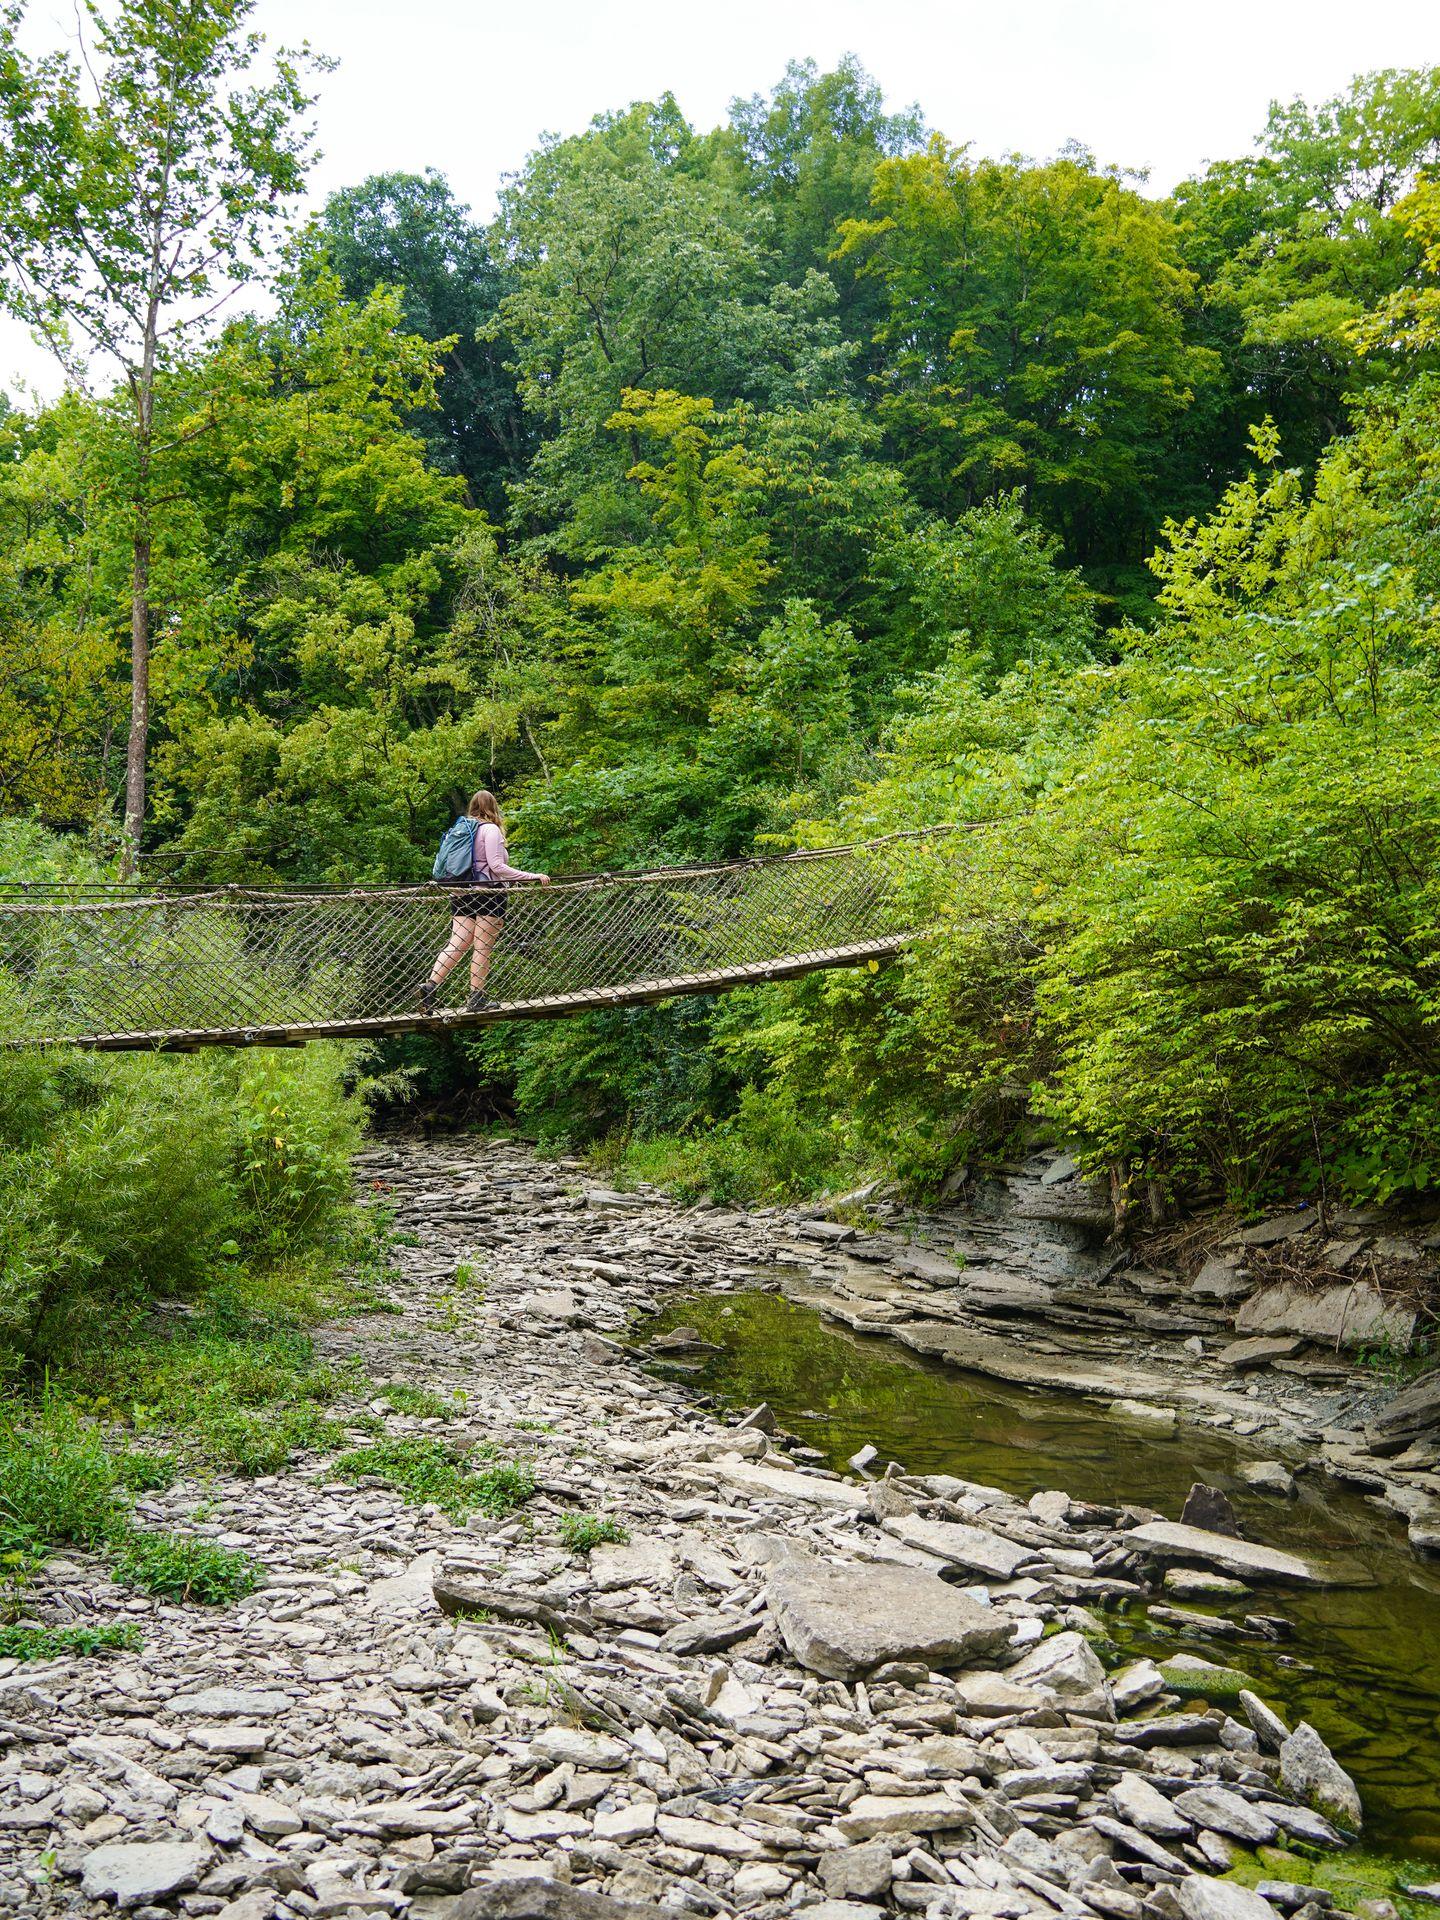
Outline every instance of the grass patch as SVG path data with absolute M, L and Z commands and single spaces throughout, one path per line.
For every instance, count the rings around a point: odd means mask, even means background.
M 627 1528 L 613 1516 L 588 1514 L 565 1514 L 559 1522 L 559 1533 L 563 1545 L 576 1554 L 587 1554 L 600 1544 L 626 1544 L 630 1537 Z
M 155 1333 L 86 1359 L 64 1382 L 93 1414 L 128 1425 L 134 1432 L 171 1432 L 179 1439 L 181 1456 L 249 1477 L 280 1471 L 301 1450 L 325 1450 L 343 1440 L 344 1426 L 326 1411 L 341 1395 L 359 1384 L 352 1370 L 316 1362 L 311 1335 L 282 1312 L 253 1312 L 236 1292 L 226 1290 L 167 1332 Z
M 179 1455 L 172 1451 L 154 1453 L 131 1449 L 113 1456 L 119 1484 L 129 1493 L 161 1492 L 172 1485 L 179 1472 Z
M 480 1450 L 461 1451 L 433 1437 L 405 1436 L 347 1450 L 335 1459 L 330 1470 L 332 1477 L 348 1480 L 374 1476 L 416 1504 L 433 1503 L 454 1520 L 463 1520 L 476 1511 L 498 1519 L 522 1506 L 537 1492 L 534 1474 L 528 1463 L 508 1461 L 473 1462 L 484 1458 Z
M 140 1649 L 143 1640 L 137 1627 L 128 1623 L 99 1627 L 49 1627 L 14 1625 L 0 1626 L 0 1657 L 22 1661 L 39 1661 L 79 1656 L 87 1657 L 103 1651 L 131 1651 Z
M 451 1404 L 442 1396 L 433 1390 L 408 1383 L 395 1383 L 383 1389 L 383 1397 L 393 1412 L 418 1418 L 431 1419 L 449 1419 L 453 1411 Z
M 119 1473 L 98 1429 L 65 1400 L 48 1391 L 33 1411 L 13 1402 L 0 1409 L 0 1547 L 7 1552 L 27 1552 L 44 1545 L 66 1542 L 89 1547 L 100 1543 L 114 1525 Z
M 260 1584 L 261 1570 L 247 1554 L 222 1547 L 198 1535 L 159 1532 L 129 1530 L 117 1540 L 113 1558 L 115 1578 L 150 1595 L 180 1603 L 193 1601 L 205 1605 L 223 1605 L 246 1596 Z
M 38 1403 L 0 1405 L 0 1611 L 14 1617 L 47 1552 L 60 1545 L 74 1545 L 102 1552 L 111 1562 L 116 1579 L 160 1598 L 218 1605 L 249 1592 L 259 1583 L 260 1571 L 250 1559 L 195 1536 L 139 1531 L 131 1526 L 126 1476 L 142 1461 L 147 1483 L 164 1463 L 159 1456 L 109 1453 L 99 1420 L 84 1417 L 75 1404 L 48 1390 Z

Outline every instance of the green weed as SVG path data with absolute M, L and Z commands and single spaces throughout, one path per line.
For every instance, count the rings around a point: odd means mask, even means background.
M 452 1411 L 450 1403 L 435 1391 L 408 1383 L 394 1383 L 383 1389 L 383 1397 L 394 1412 L 424 1419 L 449 1419 Z
M 138 1650 L 142 1643 L 140 1632 L 134 1624 L 127 1623 L 100 1627 L 78 1627 L 0 1626 L 0 1657 L 24 1661 L 52 1660 L 69 1656 L 89 1656 L 101 1651 L 120 1650 Z
M 432 1503 L 458 1521 L 477 1511 L 498 1519 L 523 1505 L 537 1491 L 533 1470 L 524 1462 L 496 1461 L 476 1467 L 471 1465 L 479 1450 L 467 1454 L 435 1438 L 408 1435 L 345 1451 L 331 1465 L 332 1476 L 349 1480 L 374 1476 L 414 1503 Z
M 74 1406 L 49 1390 L 33 1408 L 13 1402 L 0 1405 L 0 1550 L 26 1552 L 40 1545 L 66 1543 L 89 1546 L 99 1544 L 113 1525 L 119 1479 L 116 1462 L 106 1450 L 100 1429 L 81 1418 Z
M 118 1482 L 127 1492 L 138 1493 L 164 1490 L 172 1484 L 179 1472 L 179 1456 L 173 1451 L 153 1453 L 130 1449 L 113 1456 Z
M 587 1554 L 599 1544 L 625 1544 L 631 1538 L 624 1525 L 612 1516 L 587 1514 L 566 1514 L 560 1519 L 559 1530 L 562 1543 L 570 1550 L 578 1554 Z
M 206 1605 L 222 1605 L 246 1596 L 260 1584 L 261 1570 L 247 1554 L 219 1546 L 201 1536 L 132 1530 L 125 1533 L 117 1543 L 113 1558 L 115 1578 L 155 1597 L 180 1602 L 194 1601 Z

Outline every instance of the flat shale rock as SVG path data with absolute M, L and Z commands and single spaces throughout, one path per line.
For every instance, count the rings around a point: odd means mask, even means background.
M 1330 1346 L 1357 1346 L 1381 1340 L 1407 1351 L 1413 1338 L 1416 1317 L 1415 1308 L 1386 1301 L 1375 1287 L 1360 1281 L 1317 1289 L 1290 1285 L 1266 1286 L 1245 1302 L 1236 1315 L 1235 1328 L 1238 1334 L 1291 1334 L 1305 1337 Z
M 801 1665 L 832 1679 L 855 1680 L 888 1661 L 920 1660 L 934 1668 L 964 1666 L 996 1651 L 1010 1639 L 1012 1623 L 928 1572 L 889 1566 L 837 1566 L 797 1554 L 783 1560 L 769 1575 L 766 1594 L 770 1613 L 790 1651 Z
M 463 1893 L 450 1910 L 450 1920 L 673 1920 L 673 1909 L 596 1894 L 547 1877 L 480 1882 Z
M 1129 1531 L 1126 1542 L 1147 1557 L 1162 1562 L 1199 1560 L 1237 1578 L 1310 1586 L 1330 1584 L 1321 1570 L 1312 1563 L 1289 1553 L 1200 1528 L 1167 1521 L 1153 1521 Z
M 1006 1538 L 982 1528 L 952 1522 L 927 1520 L 914 1516 L 902 1516 L 882 1521 L 884 1530 L 903 1543 L 951 1564 L 990 1579 L 1005 1580 L 1013 1578 L 1019 1568 L 1035 1557 L 1033 1549 L 1020 1546 Z
M 151 1903 L 195 1886 L 210 1861 L 212 1849 L 202 1842 L 168 1841 L 101 1845 L 86 1856 L 81 1877 L 82 1891 L 91 1898 L 108 1898 L 122 1908 Z
M 1371 1420 L 1368 1432 L 1372 1439 L 1385 1442 L 1410 1439 L 1440 1429 L 1440 1368 L 1435 1368 L 1399 1394 Z
M 1253 1890 L 1228 1881 L 1192 1874 L 1181 1881 L 1174 1891 L 1185 1920 L 1278 1920 L 1278 1910 Z
M 762 1497 L 796 1500 L 807 1503 L 858 1510 L 865 1508 L 865 1491 L 856 1484 L 747 1461 L 723 1459 L 709 1468 L 728 1484 Z
M 1012 1683 L 1049 1688 L 1062 1695 L 1088 1694 L 1103 1686 L 1104 1669 L 1097 1655 L 1082 1634 L 1076 1631 L 1067 1631 L 1042 1640 L 1008 1670 L 1007 1677 Z

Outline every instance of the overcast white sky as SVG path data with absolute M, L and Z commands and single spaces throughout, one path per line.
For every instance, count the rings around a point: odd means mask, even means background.
M 706 128 L 724 117 L 730 98 L 768 90 L 791 58 L 813 57 L 825 67 L 852 50 L 881 84 L 892 107 L 919 102 L 930 125 L 985 152 L 1050 153 L 1074 137 L 1108 161 L 1149 170 L 1152 191 L 1163 192 L 1206 160 L 1245 152 L 1274 97 L 1328 98 L 1360 70 L 1440 62 L 1440 10 L 1429 0 L 1220 0 L 1198 8 L 1165 0 L 730 0 L 703 6 L 685 0 L 259 0 L 258 22 L 273 40 L 306 40 L 342 63 L 322 84 L 316 195 L 376 171 L 438 167 L 479 215 L 492 210 L 496 183 L 546 131 L 577 131 L 596 112 L 671 89 L 693 123 Z M 50 393 L 57 384 L 42 354 L 10 322 L 0 319 L 0 387 L 27 381 Z M 73 29 L 69 0 L 30 0 L 30 37 L 57 42 Z

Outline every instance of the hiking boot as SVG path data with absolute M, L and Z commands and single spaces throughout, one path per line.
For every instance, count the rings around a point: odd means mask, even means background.
M 418 989 L 422 1012 L 427 1015 L 433 1014 L 435 1010 L 438 987 L 433 980 L 427 979 L 420 984 Z
M 474 1013 L 484 1009 L 491 1004 L 489 996 L 482 991 L 474 991 L 468 997 L 465 1003 L 464 1010 L 468 1013 Z

